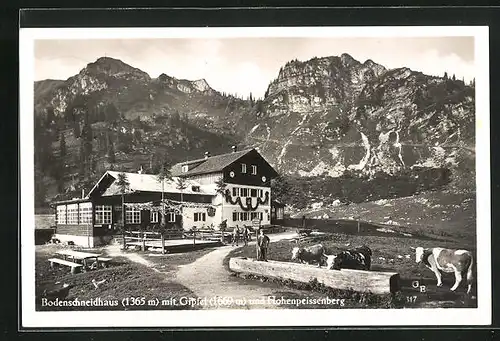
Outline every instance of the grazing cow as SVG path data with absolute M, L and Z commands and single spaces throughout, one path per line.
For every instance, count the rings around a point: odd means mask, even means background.
M 318 267 L 320 267 L 323 260 L 325 256 L 325 250 L 322 244 L 317 244 L 312 246 L 306 247 L 294 247 L 292 251 L 292 261 L 298 260 L 302 263 L 306 263 L 310 264 L 314 263 L 318 263 Z
M 441 271 L 448 273 L 454 272 L 455 276 L 455 284 L 452 286 L 451 291 L 455 291 L 462 281 L 464 276 L 466 276 L 468 287 L 467 294 L 471 293 L 472 283 L 474 279 L 473 274 L 473 257 L 470 251 L 464 250 L 456 250 L 437 247 L 435 248 L 425 249 L 422 247 L 417 247 L 415 250 L 417 263 L 422 263 L 427 267 L 433 271 L 437 279 L 437 285 L 438 287 L 442 286 Z
M 330 263 L 334 263 L 331 265 L 327 265 L 328 269 L 332 269 L 339 270 L 343 268 L 352 269 L 366 270 L 370 270 L 371 264 L 371 259 L 372 253 L 371 249 L 366 246 L 363 246 L 355 249 L 343 251 L 337 254 Z

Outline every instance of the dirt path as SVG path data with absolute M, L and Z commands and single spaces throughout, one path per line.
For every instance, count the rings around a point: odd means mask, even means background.
M 257 285 L 240 282 L 232 276 L 230 274 L 223 265 L 223 259 L 236 247 L 228 246 L 217 248 L 217 249 L 200 258 L 194 262 L 181 267 L 177 273 L 177 281 L 191 290 L 200 298 L 215 299 L 215 305 L 206 306 L 207 309 L 222 309 L 227 308 L 236 309 L 275 308 L 265 303 L 266 297 L 273 294 L 272 289 Z M 294 237 L 296 233 L 287 232 L 273 235 L 269 235 L 271 242 Z M 249 244 L 255 246 L 255 241 Z
M 154 270 L 158 272 L 159 270 L 155 268 L 153 263 L 145 259 L 140 255 L 136 253 L 123 252 L 123 251 L 120 244 L 112 244 L 107 246 L 106 246 L 105 250 L 109 256 L 114 257 L 120 256 L 128 259 L 132 262 L 138 263 L 152 268 Z

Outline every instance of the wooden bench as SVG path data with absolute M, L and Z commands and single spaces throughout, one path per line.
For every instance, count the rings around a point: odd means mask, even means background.
M 56 263 L 58 264 L 67 266 L 71 268 L 71 273 L 73 274 L 77 272 L 77 268 L 79 271 L 82 266 L 84 265 L 72 262 L 57 258 L 52 258 L 48 260 L 50 262 L 50 266 L 53 267 L 53 264 Z
M 112 259 L 113 258 L 99 257 L 98 260 L 99 264 L 102 264 L 103 267 L 108 267 L 109 264 L 108 264 Z

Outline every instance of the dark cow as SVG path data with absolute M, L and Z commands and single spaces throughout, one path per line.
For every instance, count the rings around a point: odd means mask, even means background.
M 333 257 L 328 257 L 327 265 L 328 269 L 340 270 L 341 268 L 349 269 L 370 270 L 371 265 L 371 261 L 372 251 L 367 246 L 363 246 L 352 250 L 346 250 L 339 253 Z
M 321 244 L 317 244 L 312 246 L 306 247 L 294 247 L 292 251 L 292 261 L 298 260 L 302 263 L 309 263 L 307 264 L 317 263 L 319 268 L 325 256 L 325 247 Z
M 422 247 L 415 248 L 416 254 L 416 263 L 422 263 L 433 271 L 437 279 L 437 285 L 438 287 L 442 286 L 441 271 L 455 274 L 455 283 L 450 290 L 455 291 L 462 281 L 464 276 L 466 276 L 468 286 L 467 290 L 467 294 L 469 294 L 471 290 L 474 278 L 473 273 L 473 257 L 470 251 L 464 250 L 447 249 L 438 247 L 434 248 L 426 249 Z

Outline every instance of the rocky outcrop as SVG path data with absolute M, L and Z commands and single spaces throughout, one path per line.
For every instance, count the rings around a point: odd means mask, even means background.
M 347 54 L 337 57 L 314 58 L 304 62 L 295 60 L 288 63 L 280 70 L 277 78 L 270 83 L 263 104 L 263 116 L 248 136 L 247 143 L 261 146 L 262 153 L 284 173 L 306 176 L 322 175 L 339 176 L 346 171 L 359 171 L 364 174 L 371 175 L 381 172 L 394 174 L 413 167 L 427 165 L 456 168 L 464 162 L 471 163 L 471 158 L 462 159 L 458 150 L 474 146 L 474 127 L 475 111 L 474 88 L 459 80 L 430 76 L 405 68 L 389 70 L 371 60 L 361 63 Z
M 258 101 L 239 99 L 216 91 L 203 79 L 193 81 L 180 79 L 163 74 L 153 79 L 145 72 L 112 58 L 100 58 L 66 81 L 44 81 L 35 83 L 35 111 L 40 114 L 52 109 L 56 117 L 68 115 L 68 111 L 94 108 L 98 111 L 111 102 L 116 107 L 124 124 L 139 119 L 145 126 L 143 140 L 154 144 L 158 132 L 182 116 L 200 130 L 221 136 L 230 135 L 237 143 L 258 148 L 271 164 L 283 173 L 305 176 L 327 175 L 337 177 L 349 172 L 371 175 L 381 172 L 393 174 L 416 167 L 427 167 L 459 169 L 474 169 L 475 89 L 459 80 L 430 76 L 407 68 L 389 69 L 371 60 L 359 62 L 347 54 L 303 61 L 292 60 L 280 69 L 277 78 L 271 81 L 263 99 Z M 176 145 L 177 136 L 169 133 L 170 141 L 161 141 L 162 145 Z M 207 142 L 200 140 L 195 146 L 203 146 Z M 147 153 L 152 150 L 138 146 Z

